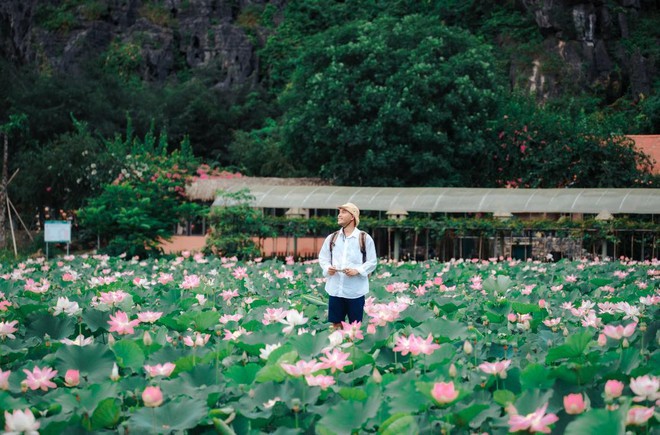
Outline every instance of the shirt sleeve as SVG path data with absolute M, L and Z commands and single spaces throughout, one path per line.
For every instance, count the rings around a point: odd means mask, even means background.
M 328 270 L 331 265 L 331 255 L 329 247 L 331 238 L 332 238 L 332 234 L 325 239 L 318 256 L 319 264 L 322 269 L 323 275 L 324 277 L 328 277 Z
M 377 261 L 378 261 L 374 242 L 371 236 L 367 233 L 365 240 L 366 257 L 366 261 L 361 265 L 356 268 L 361 276 L 367 276 L 375 270 L 377 266 Z

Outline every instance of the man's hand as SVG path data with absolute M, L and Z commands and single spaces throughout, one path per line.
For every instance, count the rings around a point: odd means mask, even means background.
M 344 273 L 348 276 L 355 276 L 359 274 L 358 270 L 356 269 L 346 268 L 345 270 L 344 268 Z
M 328 275 L 332 276 L 336 274 L 338 271 L 334 266 L 330 266 L 328 269 Z

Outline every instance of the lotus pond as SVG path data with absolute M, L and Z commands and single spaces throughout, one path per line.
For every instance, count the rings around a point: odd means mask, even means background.
M 179 433 L 202 434 L 310 433 L 327 434 L 374 433 L 557 433 L 578 434 L 653 433 L 658 431 L 659 378 L 658 319 L 660 268 L 659 261 L 595 260 L 546 262 L 505 260 L 407 263 L 381 262 L 373 276 L 364 321 L 332 331 L 326 320 L 326 297 L 318 264 L 274 261 L 239 262 L 234 259 L 195 255 L 147 260 L 85 255 L 0 264 L 0 422 L 7 432 L 72 433 Z

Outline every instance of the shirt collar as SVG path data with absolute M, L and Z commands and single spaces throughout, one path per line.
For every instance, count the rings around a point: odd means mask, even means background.
M 345 231 L 344 233 L 344 228 L 341 229 L 342 233 L 342 234 L 345 238 L 349 238 L 358 237 L 360 230 L 356 227 L 353 231 L 350 236 L 346 236 Z

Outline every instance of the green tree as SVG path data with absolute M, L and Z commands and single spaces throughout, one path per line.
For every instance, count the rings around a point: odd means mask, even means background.
M 228 256 L 236 256 L 242 259 L 252 258 L 260 255 L 260 247 L 252 238 L 256 237 L 261 238 L 274 236 L 274 231 L 264 220 L 261 211 L 252 207 L 249 202 L 254 199 L 247 191 L 243 190 L 234 193 L 228 192 L 221 193 L 220 197 L 224 204 L 213 208 L 208 216 L 211 230 L 205 250 L 217 255 Z
M 494 145 L 489 153 L 490 158 L 482 160 L 487 163 L 482 167 L 485 183 L 496 186 L 542 188 L 575 187 L 585 188 L 608 187 L 643 187 L 653 183 L 649 157 L 634 148 L 634 143 L 628 139 L 606 120 L 590 117 L 581 110 L 559 111 L 550 106 L 540 107 L 526 97 L 516 96 L 500 103 L 500 116 L 489 131 Z
M 125 253 L 129 256 L 152 256 L 160 253 L 160 241 L 170 239 L 174 227 L 180 220 L 194 217 L 200 212 L 201 206 L 188 202 L 185 196 L 185 184 L 199 163 L 192 156 L 189 143 L 183 141 L 180 151 L 169 152 L 162 134 L 159 142 L 154 136 L 147 136 L 141 141 L 133 140 L 130 135 L 123 141 L 118 138 L 110 147 L 114 151 L 129 148 L 133 152 L 124 156 L 124 164 L 115 180 L 111 183 L 105 184 L 100 195 L 91 198 L 78 213 L 82 229 L 90 239 L 99 238 L 102 242 L 101 251 L 113 255 Z
M 489 47 L 460 29 L 445 27 L 434 18 L 412 15 L 399 19 L 384 16 L 371 22 L 361 21 L 333 28 L 310 39 L 300 59 L 291 84 L 282 100 L 285 108 L 284 141 L 289 147 L 289 157 L 311 173 L 334 179 L 337 183 L 355 185 L 430 185 L 441 186 L 476 185 L 481 178 L 471 162 L 484 154 L 487 144 L 481 131 L 494 112 L 500 87 Z

